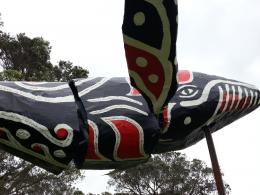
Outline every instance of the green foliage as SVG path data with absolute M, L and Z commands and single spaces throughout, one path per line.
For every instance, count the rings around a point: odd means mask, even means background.
M 0 73 L 0 80 L 5 81 L 3 80 L 14 81 L 20 81 L 24 78 L 23 77 L 22 73 L 16 70 L 10 69 L 6 70 L 5 70 L 1 72 Z
M 66 170 L 57 176 L 47 172 L 25 161 L 19 159 L 15 157 L 4 152 L 0 151 L 0 195 L 26 194 L 35 195 L 44 194 L 69 195 L 73 193 L 74 189 L 73 185 L 76 180 L 84 178 L 83 176 L 77 168 L 72 167 Z
M 75 191 L 74 191 L 73 195 L 85 195 L 85 193 L 81 192 L 83 191 L 77 190 Z
M 89 72 L 85 69 L 79 66 L 73 66 L 73 64 L 69 61 L 61 61 L 63 60 L 59 61 L 58 65 L 54 66 L 53 71 L 53 77 L 54 77 L 56 81 L 67 81 L 76 78 L 85 78 L 87 77 Z
M 2 72 L 0 80 L 14 80 L 37 81 L 67 81 L 76 78 L 87 78 L 89 71 L 79 66 L 73 66 L 73 62 L 60 60 L 58 65 L 53 65 L 50 61 L 51 46 L 49 42 L 45 40 L 41 37 L 30 38 L 23 33 L 18 34 L 14 37 L 7 33 L 0 31 L 0 64 L 4 71 L 10 70 L 17 71 L 15 75 Z M 12 77 L 17 76 L 19 77 Z
M 143 195 L 158 195 L 156 194 L 169 195 L 179 194 L 186 195 L 207 195 L 216 192 L 216 188 L 215 183 L 213 176 L 212 169 L 207 167 L 205 163 L 197 159 L 193 159 L 192 161 L 187 160 L 186 156 L 180 153 L 165 153 L 167 154 L 155 155 L 146 163 L 126 170 L 118 171 L 111 172 L 110 176 L 109 185 L 114 186 L 117 192 L 123 193 Z M 227 195 L 230 191 L 230 187 L 226 184 Z
M 30 81 L 43 80 L 52 80 L 49 76 L 51 72 L 52 66 L 50 62 L 50 54 L 51 48 L 48 41 L 45 41 L 42 37 L 37 37 L 32 39 L 28 37 L 23 33 L 18 34 L 16 37 L 12 37 L 8 34 L 2 32 L 0 35 L 0 58 L 2 67 L 6 70 L 15 70 L 19 72 L 23 75 L 24 80 Z
M 113 195 L 109 192 L 102 192 L 101 195 Z
M 86 195 L 114 195 L 112 193 L 108 192 L 102 192 L 101 194 L 97 194 L 89 193 Z

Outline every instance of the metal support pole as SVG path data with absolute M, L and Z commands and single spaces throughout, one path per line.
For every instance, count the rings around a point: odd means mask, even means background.
M 211 128 L 207 127 L 203 129 L 206 137 L 208 147 L 211 160 L 216 184 L 219 195 L 225 195 L 225 190 L 224 186 L 220 169 L 219 165 L 215 148 L 211 133 L 210 129 Z

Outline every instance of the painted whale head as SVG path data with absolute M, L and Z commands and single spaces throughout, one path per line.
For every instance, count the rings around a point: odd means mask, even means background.
M 169 147 L 173 149 L 181 149 L 189 146 L 195 143 L 204 137 L 203 127 L 209 126 L 212 132 L 213 132 L 227 125 L 252 111 L 258 107 L 260 103 L 260 92 L 256 87 L 245 83 L 227 79 L 222 77 L 208 75 L 200 73 L 188 71 L 179 71 L 178 75 L 179 83 L 178 90 L 164 111 L 164 128 L 162 132 L 160 143 L 165 144 L 165 147 Z

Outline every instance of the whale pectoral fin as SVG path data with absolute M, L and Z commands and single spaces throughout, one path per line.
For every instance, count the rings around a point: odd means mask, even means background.
M 178 14 L 177 1 L 167 0 L 162 1 L 154 0 L 125 0 L 125 11 L 124 20 L 122 28 L 124 37 L 124 41 L 125 51 L 131 83 L 136 88 L 140 91 L 146 100 L 152 112 L 158 114 L 162 112 L 163 106 L 167 104 L 172 96 L 175 94 L 177 87 L 177 79 L 176 75 L 178 70 L 176 55 L 177 20 Z

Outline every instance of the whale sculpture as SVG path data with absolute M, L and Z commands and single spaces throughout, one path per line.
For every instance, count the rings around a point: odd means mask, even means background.
M 179 86 L 175 94 L 164 108 L 163 112 L 159 118 L 152 112 L 142 95 L 130 85 L 128 78 L 96 78 L 79 80 L 75 82 L 79 94 L 88 114 L 88 145 L 83 164 L 81 168 L 88 169 L 101 169 L 122 168 L 146 161 L 150 154 L 182 149 L 190 146 L 202 139 L 204 135 L 202 128 L 209 125 L 213 132 L 254 110 L 260 105 L 260 93 L 258 89 L 251 85 L 219 77 L 188 71 L 178 71 Z M 19 156 L 35 163 L 50 171 L 58 172 L 67 167 L 73 158 L 74 146 L 74 130 L 78 128 L 77 110 L 74 102 L 74 98 L 67 83 L 0 82 L 0 95 L 1 101 L 0 110 L 0 143 L 1 147 Z
M 192 145 L 204 138 L 203 127 L 209 127 L 212 133 L 256 109 L 260 104 L 260 91 L 252 85 L 216 76 L 184 70 L 178 71 L 178 65 L 176 57 L 177 20 L 178 18 L 177 1 L 169 0 L 126 0 L 123 28 L 125 50 L 130 78 L 97 78 L 79 79 L 69 83 L 35 82 L 0 82 L 0 145 L 2 149 L 33 163 L 47 170 L 57 174 L 67 167 L 74 160 L 79 169 L 100 169 L 123 168 L 147 161 L 151 154 L 183 149 Z

